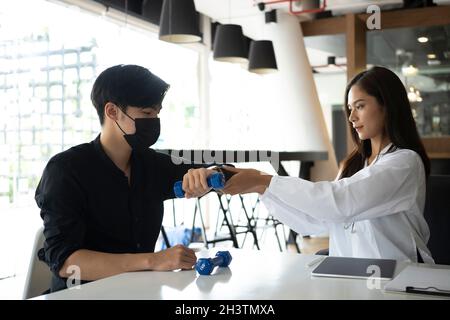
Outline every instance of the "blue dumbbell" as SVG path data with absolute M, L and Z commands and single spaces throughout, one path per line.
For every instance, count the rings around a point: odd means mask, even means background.
M 207 177 L 207 182 L 208 186 L 214 189 L 223 189 L 225 184 L 225 176 L 221 173 L 215 173 Z M 182 198 L 185 196 L 185 192 L 182 188 L 182 181 L 176 181 L 174 185 L 174 192 L 176 197 L 178 198 Z
M 214 258 L 202 258 L 198 259 L 197 264 L 196 262 L 195 268 L 198 273 L 202 275 L 210 275 L 216 266 L 221 267 L 226 267 L 231 263 L 232 257 L 229 251 L 219 251 Z

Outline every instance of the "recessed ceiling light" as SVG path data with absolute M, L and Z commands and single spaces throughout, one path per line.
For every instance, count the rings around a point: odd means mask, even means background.
M 434 54 L 428 54 L 427 57 L 429 59 L 435 59 L 436 57 L 436 55 Z
M 430 40 L 426 37 L 421 37 L 417 38 L 418 42 L 423 43 L 429 42 L 427 41 Z

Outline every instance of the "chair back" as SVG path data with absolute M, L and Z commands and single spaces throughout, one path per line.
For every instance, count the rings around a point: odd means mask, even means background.
M 427 184 L 427 190 L 424 216 L 430 228 L 430 238 L 427 245 L 430 250 L 434 260 L 438 264 L 450 265 L 450 175 L 430 175 Z
M 25 283 L 23 295 L 23 299 L 28 299 L 37 296 L 42 295 L 45 291 L 49 289 L 51 285 L 52 274 L 48 266 L 43 262 L 39 260 L 38 255 L 38 251 L 43 247 L 45 238 L 43 232 L 43 227 L 40 227 L 36 234 L 30 259 L 28 269 L 27 275 Z

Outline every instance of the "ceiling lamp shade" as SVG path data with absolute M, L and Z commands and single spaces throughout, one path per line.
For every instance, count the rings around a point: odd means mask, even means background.
M 216 30 L 214 42 L 214 52 L 213 54 L 214 60 L 225 62 L 240 63 L 247 63 L 248 61 L 245 40 L 243 34 L 241 25 L 227 24 L 219 25 Z
M 261 74 L 265 74 L 272 73 L 277 71 L 277 64 L 276 60 L 272 41 L 266 40 L 261 40 L 257 41 L 252 41 L 250 45 L 249 56 L 249 71 L 254 73 Z
M 159 39 L 165 41 L 175 43 L 184 43 L 197 42 L 201 40 L 199 29 L 198 17 L 193 0 L 164 0 L 162 8 L 160 20 Z

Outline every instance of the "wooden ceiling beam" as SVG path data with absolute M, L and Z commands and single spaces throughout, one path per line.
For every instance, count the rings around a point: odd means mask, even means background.
M 386 29 L 406 27 L 420 27 L 446 25 L 450 23 L 450 6 L 436 6 L 432 7 L 405 9 L 381 12 L 381 29 Z M 328 18 L 306 21 L 302 22 L 301 24 L 304 36 L 332 35 L 335 34 L 346 33 L 346 21 L 345 16 L 340 16 L 338 17 Z M 364 14 L 356 14 L 357 19 L 365 22 L 371 14 Z M 364 29 L 367 31 L 371 31 L 366 28 Z

